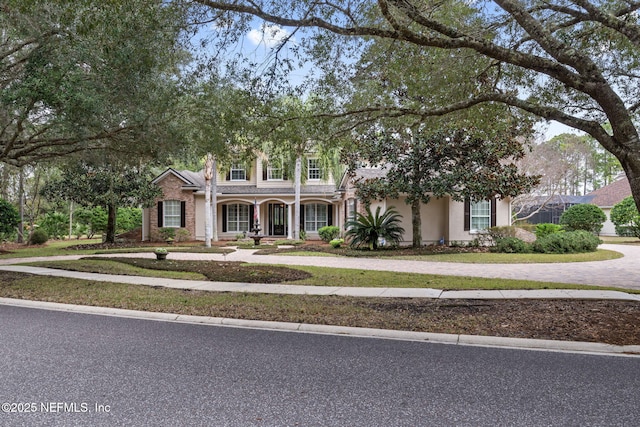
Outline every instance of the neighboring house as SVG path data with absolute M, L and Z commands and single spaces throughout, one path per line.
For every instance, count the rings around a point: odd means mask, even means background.
M 263 234 L 269 237 L 286 239 L 299 238 L 293 234 L 295 185 L 292 177 L 287 177 L 282 168 L 273 167 L 262 159 L 256 159 L 249 168 L 239 165 L 233 165 L 228 173 L 217 175 L 217 225 L 218 235 L 221 240 L 230 240 L 243 233 L 251 234 L 254 218 L 258 218 Z M 187 231 L 191 239 L 204 240 L 205 236 L 205 183 L 203 172 L 179 171 L 168 169 L 152 181 L 163 189 L 163 197 L 156 200 L 155 207 L 144 210 L 142 240 L 156 240 L 159 236 L 158 229 L 164 227 L 182 228 Z M 358 170 L 354 179 L 345 175 L 339 184 L 330 179 L 324 180 L 317 160 L 310 157 L 306 168 L 307 174 L 305 184 L 301 186 L 300 211 L 300 225 L 310 239 L 319 239 L 317 231 L 325 225 L 335 225 L 344 230 L 345 223 L 354 216 L 355 211 L 364 212 L 364 204 L 356 198 L 353 180 L 362 177 L 372 177 L 382 172 L 378 169 L 366 168 Z M 472 241 L 478 231 L 496 225 L 511 225 L 510 199 L 494 199 L 477 203 L 457 202 L 448 197 L 432 199 L 429 204 L 421 206 L 423 243 Z M 411 209 L 402 198 L 371 203 L 374 210 L 378 205 L 384 209 L 394 206 L 403 217 L 404 245 L 412 242 Z
M 611 222 L 610 217 L 611 209 L 617 204 L 627 197 L 632 195 L 630 186 L 625 174 L 621 174 L 617 176 L 615 181 L 610 184 L 593 191 L 587 195 L 591 197 L 590 203 L 600 207 L 604 212 L 607 218 L 599 235 L 608 236 L 616 236 L 615 225 Z
M 569 207 L 579 204 L 590 203 L 592 198 L 590 195 L 583 196 L 563 195 L 555 195 L 551 197 L 547 196 L 537 196 L 526 200 L 525 204 L 514 204 L 514 209 L 518 214 L 518 218 L 524 218 L 529 217 L 525 220 L 531 224 L 549 223 L 558 224 L 561 216 Z

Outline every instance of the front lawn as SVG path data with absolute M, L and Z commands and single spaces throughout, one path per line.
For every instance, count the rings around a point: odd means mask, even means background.
M 200 275 L 194 278 L 201 280 L 203 276 L 212 281 L 259 283 L 285 283 L 313 286 L 422 288 L 430 288 L 450 290 L 462 290 L 481 289 L 490 290 L 519 289 L 596 289 L 621 290 L 627 292 L 634 292 L 625 289 L 590 286 L 585 285 L 522 280 L 500 279 L 393 272 L 307 266 L 276 266 L 235 262 L 227 262 L 172 260 L 160 261 L 144 258 L 96 258 L 84 258 L 77 261 L 47 261 L 27 264 L 36 266 L 97 273 L 135 275 L 172 278 L 175 272 L 186 272 Z

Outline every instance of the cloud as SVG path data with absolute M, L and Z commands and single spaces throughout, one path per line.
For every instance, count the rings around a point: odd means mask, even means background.
M 291 34 L 288 31 L 277 25 L 264 24 L 258 29 L 252 29 L 248 34 L 248 39 L 257 46 L 258 45 L 263 44 L 269 48 L 275 47 L 279 43 Z

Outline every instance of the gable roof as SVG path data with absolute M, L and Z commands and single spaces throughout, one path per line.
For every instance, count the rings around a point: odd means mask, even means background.
M 587 195 L 593 196 L 593 197 L 590 203 L 600 207 L 612 207 L 627 197 L 632 195 L 628 179 L 624 176 L 610 184 L 593 191 Z
M 169 175 L 173 175 L 183 182 L 183 188 L 190 188 L 197 189 L 200 185 L 196 182 L 194 182 L 193 177 L 189 178 L 186 173 L 186 171 L 179 172 L 172 168 L 169 168 L 166 170 L 151 181 L 153 184 L 157 184 Z

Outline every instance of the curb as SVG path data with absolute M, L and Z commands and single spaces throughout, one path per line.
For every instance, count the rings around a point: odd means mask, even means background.
M 527 350 L 552 351 L 632 357 L 640 357 L 640 345 L 631 345 L 623 346 L 600 343 L 532 339 L 433 333 L 353 327 L 238 319 L 176 314 L 68 304 L 5 298 L 0 298 L 0 304 L 10 306 L 116 317 L 206 325 L 277 331 L 319 334 L 368 338 L 387 339 L 445 344 L 505 348 Z

